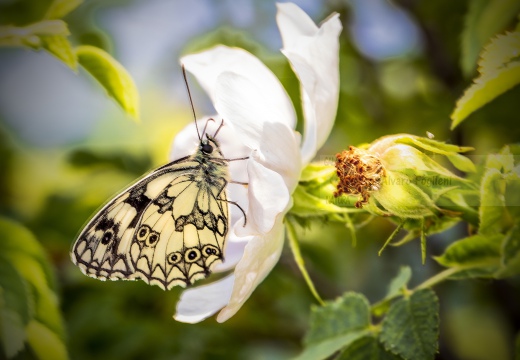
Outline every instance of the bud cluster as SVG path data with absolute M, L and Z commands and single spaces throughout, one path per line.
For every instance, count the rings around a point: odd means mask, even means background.
M 361 199 L 355 203 L 356 208 L 362 208 L 364 204 L 368 203 L 371 192 L 379 190 L 382 179 L 385 175 L 385 170 L 380 160 L 375 156 L 364 150 L 351 146 L 347 149 L 336 155 L 336 167 L 339 180 L 334 196 L 337 197 L 343 194 L 352 195 L 360 195 Z

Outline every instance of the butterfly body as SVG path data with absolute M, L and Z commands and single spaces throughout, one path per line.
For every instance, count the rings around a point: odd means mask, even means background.
M 177 160 L 157 169 L 132 185 L 103 207 L 84 228 L 73 246 L 71 253 L 72 260 L 86 275 L 103 280 L 141 279 L 148 283 L 157 285 L 164 289 L 169 289 L 175 285 L 185 286 L 207 276 L 215 264 L 223 261 L 224 246 L 229 225 L 228 204 L 226 190 L 229 179 L 227 160 L 222 155 L 218 142 L 207 135 L 194 154 Z

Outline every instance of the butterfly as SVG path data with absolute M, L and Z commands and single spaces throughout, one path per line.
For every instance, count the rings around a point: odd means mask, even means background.
M 103 280 L 128 280 L 143 279 L 147 284 L 157 285 L 165 290 L 177 285 L 185 287 L 209 275 L 213 266 L 223 261 L 225 244 L 230 225 L 228 204 L 236 205 L 244 215 L 244 226 L 246 220 L 245 213 L 237 203 L 227 199 L 227 186 L 230 182 L 228 162 L 248 158 L 226 159 L 223 155 L 216 137 L 223 125 L 223 120 L 213 136 L 206 134 L 209 118 L 201 136 L 195 120 L 199 141 L 198 147 L 192 155 L 184 157 L 158 168 L 129 187 L 106 204 L 90 221 L 81 232 L 71 250 L 71 259 L 86 275 Z M 187 86 L 194 117 L 195 113 L 190 92 Z M 184 80 L 188 86 L 183 66 Z

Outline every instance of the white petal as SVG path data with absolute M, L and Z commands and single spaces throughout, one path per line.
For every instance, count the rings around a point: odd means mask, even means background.
M 238 236 L 265 234 L 271 230 L 275 223 L 276 219 L 280 213 L 284 212 L 291 200 L 289 191 L 285 184 L 282 176 L 276 172 L 269 169 L 256 161 L 254 156 L 248 160 L 249 189 L 248 194 L 249 203 L 247 213 L 247 225 L 244 227 L 236 226 L 235 230 Z
M 224 322 L 235 314 L 256 288 L 268 274 L 276 264 L 280 256 L 283 246 L 284 235 L 283 216 L 280 216 L 275 225 L 269 233 L 264 236 L 255 236 L 247 245 L 243 257 L 237 265 L 235 269 L 235 281 L 230 299 L 228 305 L 221 311 L 217 317 L 217 322 Z
M 298 180 L 301 170 L 299 139 L 296 132 L 284 122 L 286 115 L 273 105 L 269 105 L 269 99 L 258 88 L 245 77 L 227 72 L 218 77 L 216 107 L 221 114 L 233 124 L 245 145 L 253 149 L 258 149 L 258 160 L 267 167 L 279 173 L 283 176 L 287 186 L 292 190 Z
M 181 158 L 187 156 L 192 155 L 196 151 L 198 146 L 200 142 L 198 138 L 197 132 L 194 121 L 186 126 L 175 136 L 171 146 L 170 151 L 169 158 L 173 161 Z M 198 120 L 198 125 L 203 127 L 206 122 L 204 118 L 203 120 Z
M 256 86 L 259 92 L 264 94 L 269 98 L 269 102 L 265 104 L 276 109 L 283 114 L 284 122 L 294 129 L 296 118 L 290 99 L 279 81 L 274 75 L 263 63 L 250 53 L 244 50 L 236 48 L 231 48 L 220 45 L 206 51 L 196 54 L 185 56 L 181 60 L 187 70 L 194 74 L 203 88 L 204 88 L 212 100 L 216 105 L 216 90 L 217 78 L 224 72 L 231 72 L 244 77 Z M 248 92 L 249 88 L 241 88 L 240 92 Z M 227 121 L 227 114 L 221 113 Z
M 233 274 L 227 277 L 212 283 L 183 291 L 176 308 L 176 313 L 174 319 L 181 322 L 190 323 L 196 323 L 201 321 L 214 314 L 219 310 L 228 304 L 232 291 L 235 278 Z
M 326 140 L 333 126 L 336 114 L 339 92 L 339 46 L 338 37 L 342 27 L 337 13 L 331 16 L 319 28 L 312 24 L 312 20 L 296 5 L 290 3 L 278 4 L 277 22 L 282 36 L 284 47 L 282 51 L 290 62 L 293 69 L 300 80 L 304 115 L 305 115 L 305 129 L 302 150 L 302 158 L 303 164 L 309 163 Z
M 258 149 L 262 139 L 263 128 L 265 123 L 278 123 L 292 129 L 294 128 L 295 120 L 295 114 L 292 105 L 279 99 L 280 94 L 275 89 L 283 89 L 278 81 L 269 87 L 257 80 L 232 72 L 224 72 L 218 77 L 215 92 L 215 108 L 226 120 L 231 122 L 243 139 L 244 144 L 253 149 Z M 287 96 L 283 90 L 285 97 Z
M 275 171 L 283 177 L 285 183 L 291 194 L 299 181 L 302 168 L 301 164 L 300 141 L 300 134 L 280 123 L 265 123 L 263 129 L 259 151 L 250 155 L 265 166 Z
M 214 272 L 220 272 L 229 270 L 234 268 L 238 262 L 239 262 L 243 255 L 245 247 L 249 241 L 253 238 L 252 236 L 240 237 L 231 232 L 226 240 L 225 255 L 225 261 L 222 263 L 216 265 L 213 269 Z

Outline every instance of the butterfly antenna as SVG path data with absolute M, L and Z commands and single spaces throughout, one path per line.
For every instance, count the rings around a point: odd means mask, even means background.
M 212 121 L 216 121 L 212 118 L 208 118 L 204 127 L 202 135 L 201 134 L 202 138 L 203 138 L 206 133 L 206 130 L 209 122 Z
M 183 76 L 187 90 L 193 115 L 199 141 L 202 141 L 202 138 L 199 132 L 196 115 L 189 86 L 187 79 L 186 71 L 184 65 L 185 64 L 181 64 Z
M 216 131 L 213 136 L 213 138 L 216 138 L 217 135 L 223 126 L 224 124 L 224 120 L 222 119 L 221 123 Z

